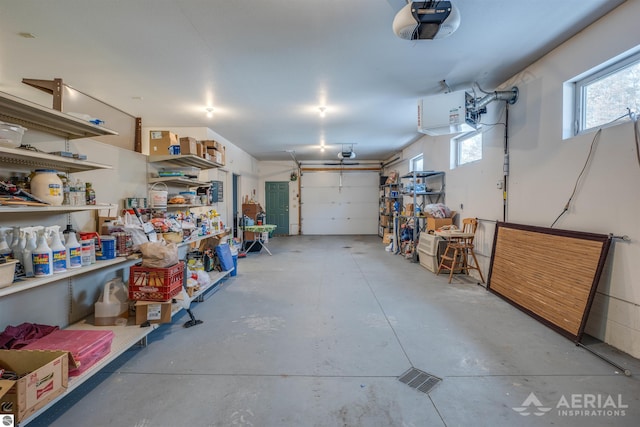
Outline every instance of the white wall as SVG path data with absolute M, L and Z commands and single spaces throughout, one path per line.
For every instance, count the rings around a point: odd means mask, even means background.
M 510 168 L 507 221 L 549 227 L 565 206 L 586 159 L 594 133 L 562 140 L 563 83 L 591 68 L 640 44 L 640 32 L 635 31 L 640 10 L 640 2 L 627 2 L 500 86 L 504 91 L 515 85 L 520 89 L 520 97 L 516 104 L 509 107 Z M 614 241 L 587 326 L 587 332 L 636 357 L 640 357 L 640 285 L 637 280 L 640 275 L 640 229 L 637 218 L 640 211 L 640 199 L 637 188 L 640 183 L 640 167 L 637 162 L 632 123 L 623 123 L 603 130 L 595 154 L 568 212 L 557 223 L 555 228 L 616 235 L 630 235 L 631 242 Z M 425 169 L 447 170 L 446 198 L 448 206 L 463 213 L 458 217 L 475 217 L 491 220 L 502 219 L 502 192 L 496 189 L 496 182 L 502 178 L 504 126 L 494 126 L 484 137 L 483 160 L 451 170 L 449 166 L 449 137 L 424 137 L 403 151 L 404 162 L 394 168 L 405 172 L 410 156 L 424 152 Z M 478 233 L 478 251 L 482 256 L 483 271 L 488 271 L 494 224 L 490 221 L 481 221 Z M 504 110 L 504 102 L 493 102 L 483 120 L 489 124 L 499 120 Z

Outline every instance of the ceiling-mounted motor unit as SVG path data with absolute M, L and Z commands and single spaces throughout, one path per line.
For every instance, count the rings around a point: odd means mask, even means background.
M 430 135 L 434 136 L 473 131 L 477 129 L 477 116 L 467 107 L 473 104 L 474 99 L 472 95 L 463 90 L 458 91 L 434 95 L 420 99 L 418 102 L 418 131 Z
M 400 10 L 395 17 L 392 25 L 394 33 L 400 38 L 410 40 L 435 39 L 443 38 L 449 36 L 457 30 L 460 24 L 460 13 L 456 6 L 449 1 L 409 1 L 407 5 Z

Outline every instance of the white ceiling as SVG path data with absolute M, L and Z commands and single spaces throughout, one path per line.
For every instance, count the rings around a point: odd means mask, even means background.
M 408 41 L 397 38 L 390 29 L 396 12 L 405 4 L 405 0 L 110 0 L 3 0 L 0 4 L 0 90 L 29 99 L 43 96 L 39 91 L 21 83 L 22 78 L 50 79 L 61 78 L 69 85 L 141 118 L 144 127 L 207 126 L 260 160 L 291 159 L 286 150 L 295 150 L 297 160 L 335 159 L 343 144 L 352 144 L 358 159 L 385 159 L 419 137 L 416 130 L 416 100 L 422 96 L 440 92 L 443 78 L 454 89 L 469 87 L 474 80 L 490 91 L 538 58 L 620 4 L 625 0 L 453 0 L 462 16 L 460 29 L 450 37 L 438 40 Z M 209 119 L 204 112 L 207 105 L 215 108 L 214 118 Z M 319 106 L 327 106 L 326 118 L 319 118 Z M 322 140 L 331 148 L 322 153 L 319 148 Z M 23 38 L 18 33 L 33 33 L 37 38 Z

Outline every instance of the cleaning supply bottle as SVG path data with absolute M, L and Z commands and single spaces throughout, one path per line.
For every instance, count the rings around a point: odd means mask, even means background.
M 5 234 L 5 230 L 1 230 L 0 233 L 0 255 L 5 256 L 5 257 L 11 254 L 11 249 L 8 244 L 6 240 Z
M 82 265 L 81 246 L 77 239 L 77 236 L 75 232 L 69 224 L 66 229 L 63 233 L 65 235 L 67 263 L 67 268 L 80 268 Z
M 32 254 L 32 258 L 34 273 L 35 277 L 41 277 L 53 275 L 53 257 L 51 248 L 47 244 L 44 231 L 40 231 L 38 237 L 37 246 Z
M 60 236 L 61 233 L 54 231 L 52 238 L 52 243 L 50 248 L 52 252 L 52 260 L 53 273 L 62 273 L 67 271 L 66 265 L 67 265 L 66 247 L 62 243 Z
M 37 247 L 36 242 L 36 238 L 34 232 L 32 228 L 25 229 L 26 240 L 26 244 L 25 248 L 23 252 L 24 263 L 25 277 L 34 277 L 33 261 L 32 256 L 33 252 Z

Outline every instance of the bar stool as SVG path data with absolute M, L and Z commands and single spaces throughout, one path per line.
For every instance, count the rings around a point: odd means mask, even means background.
M 454 236 L 448 237 L 448 241 L 447 246 L 443 254 L 436 274 L 438 275 L 441 270 L 449 270 L 449 283 L 451 283 L 454 271 L 464 272 L 468 275 L 470 270 L 477 270 L 480 276 L 482 283 L 484 283 L 484 279 L 477 259 L 474 250 L 474 246 L 473 242 L 478 222 L 476 218 L 465 218 L 462 222 L 462 228 L 461 233 L 466 235 L 463 237 L 458 237 Z M 473 259 L 473 264 L 469 264 L 469 257 Z

